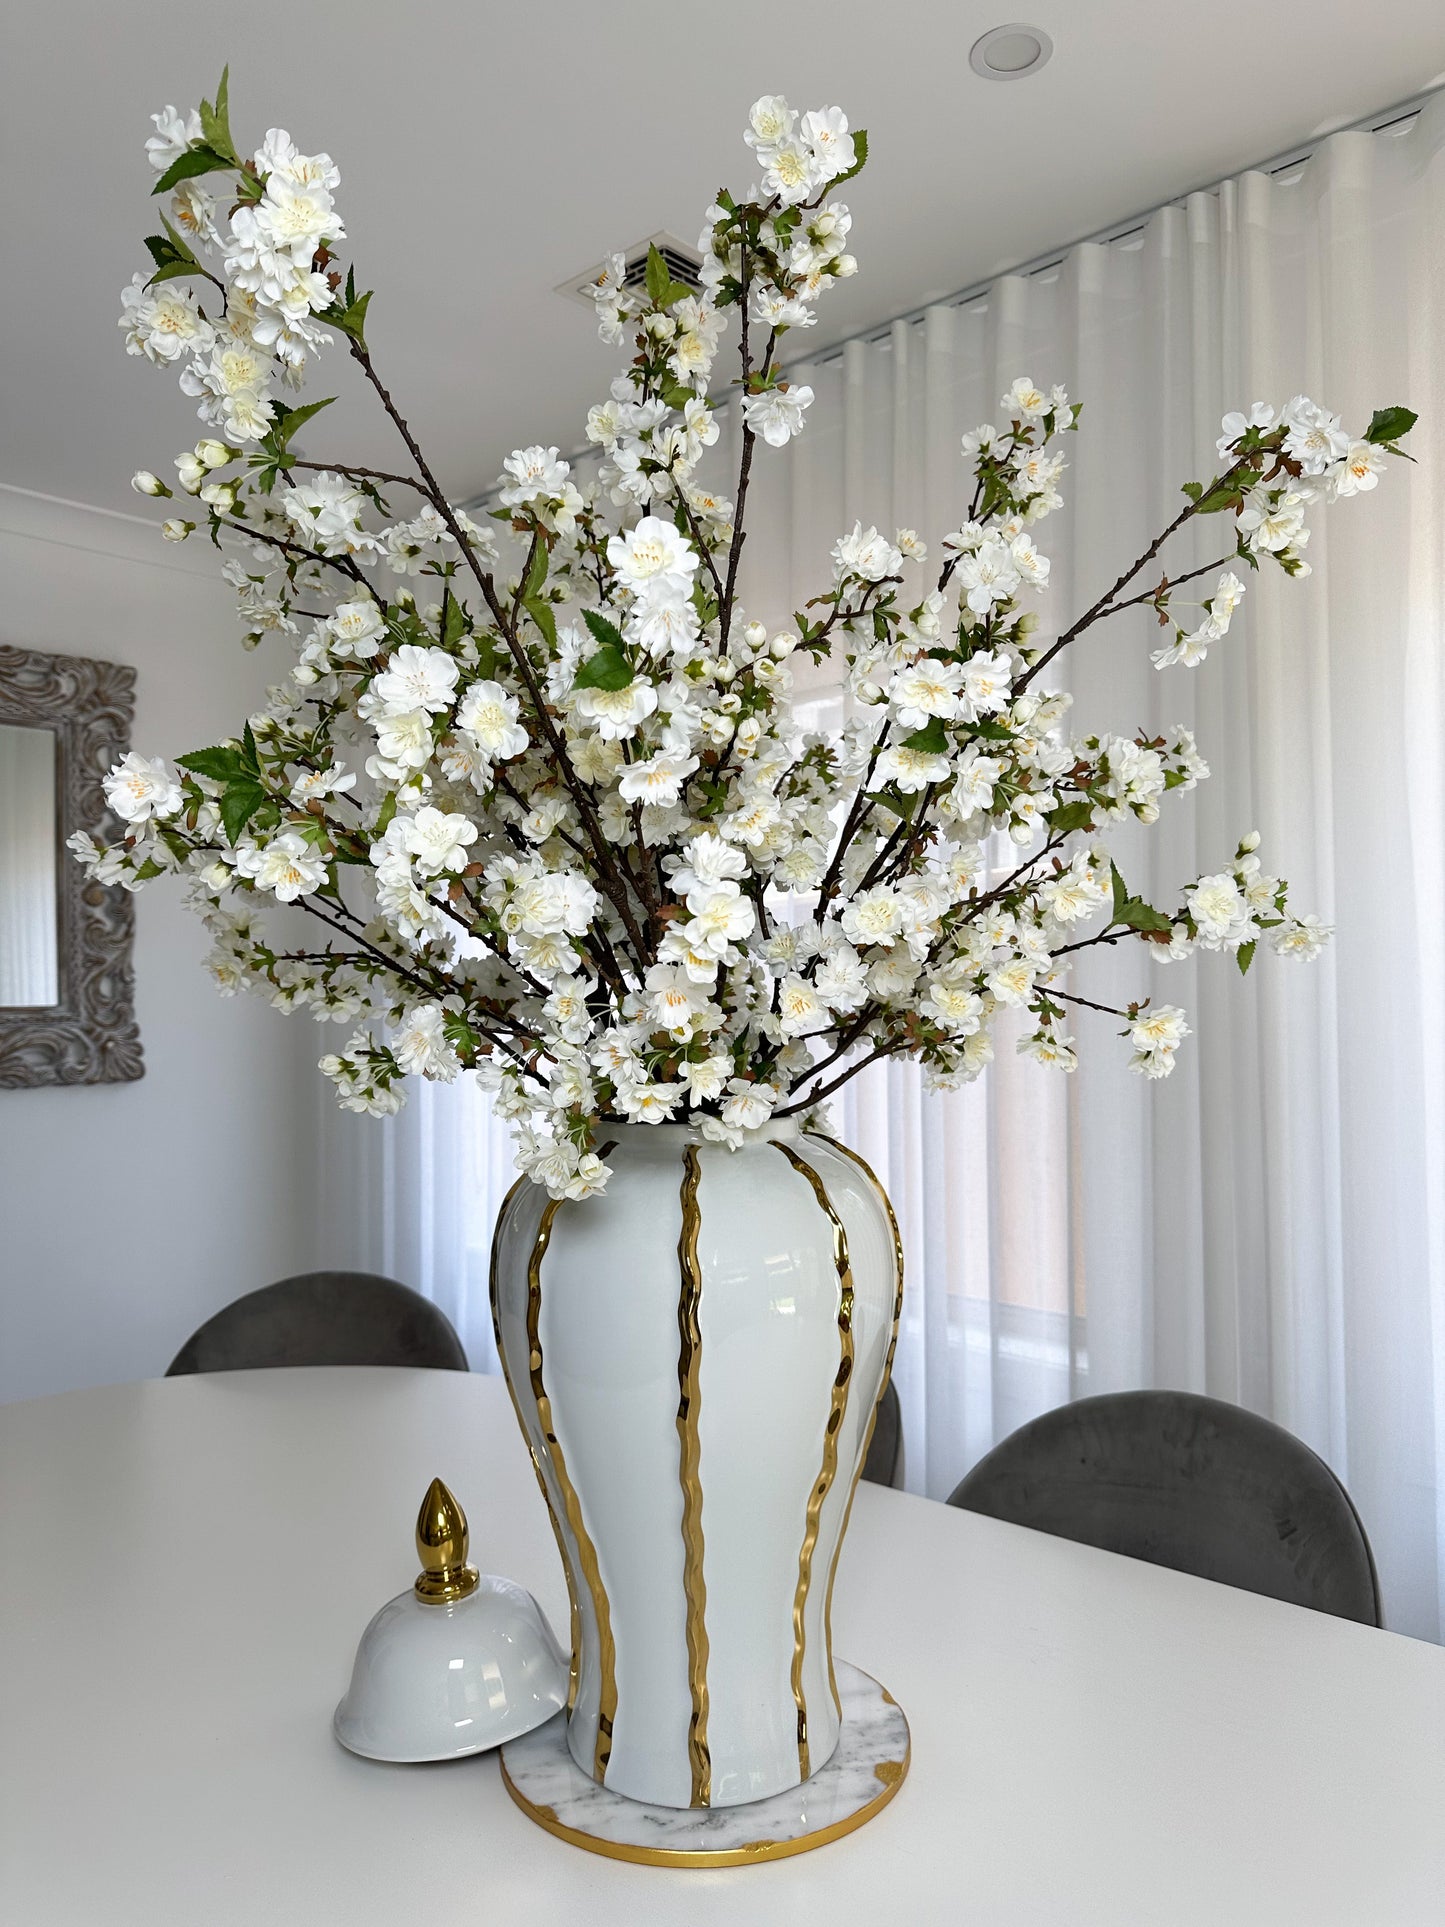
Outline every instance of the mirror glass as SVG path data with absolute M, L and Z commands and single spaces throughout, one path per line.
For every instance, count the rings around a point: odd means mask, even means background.
M 59 1001 L 57 870 L 58 837 L 56 736 L 51 730 L 0 724 L 0 1008 L 55 1006 Z

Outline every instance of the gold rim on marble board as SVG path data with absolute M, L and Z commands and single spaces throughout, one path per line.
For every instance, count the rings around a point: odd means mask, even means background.
M 565 1824 L 551 1806 L 531 1801 L 513 1782 L 500 1749 L 498 1756 L 502 1780 L 511 1799 L 533 1822 L 552 1835 L 583 1850 L 620 1861 L 674 1869 L 699 1869 L 743 1866 L 796 1856 L 830 1844 L 861 1828 L 893 1800 L 906 1779 L 911 1763 L 911 1733 L 906 1716 L 886 1689 L 870 1675 L 862 1675 L 878 1687 L 885 1701 L 896 1708 L 904 1724 L 903 1758 L 875 1762 L 873 1771 L 881 1786 L 878 1794 L 857 1811 L 819 1830 L 781 1840 L 757 1840 L 732 1849 L 659 1849 L 606 1839 Z

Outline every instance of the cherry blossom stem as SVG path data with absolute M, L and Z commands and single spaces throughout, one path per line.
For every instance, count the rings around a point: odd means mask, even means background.
M 568 756 L 564 739 L 553 720 L 514 621 L 509 623 L 490 573 L 482 569 L 416 439 L 375 370 L 368 351 L 354 338 L 349 347 L 407 446 L 427 487 L 433 506 L 443 518 L 484 597 L 529 694 L 534 711 L 592 843 L 599 876 L 637 952 L 640 967 L 645 970 L 653 955 L 633 914 L 624 882 L 586 791 Z

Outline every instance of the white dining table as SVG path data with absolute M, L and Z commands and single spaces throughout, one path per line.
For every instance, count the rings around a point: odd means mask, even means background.
M 329 1724 L 366 1620 L 414 1577 L 413 1521 L 429 1480 L 440 1474 L 470 1513 L 473 1563 L 522 1581 L 564 1629 L 567 1597 L 553 1539 L 504 1388 L 488 1376 L 395 1370 L 250 1371 L 103 1388 L 0 1408 L 0 1919 L 10 1927 L 393 1927 L 400 1922 L 585 1923 L 585 1927 L 851 1927 L 1045 1927 L 1426 1927 L 1445 1920 L 1445 1651 L 887 1490 L 861 1486 L 835 1589 L 835 1647 L 889 1686 L 912 1722 L 912 1768 L 895 1801 L 855 1834 L 800 1857 L 726 1870 L 662 1870 L 599 1858 L 542 1832 L 509 1800 L 493 1754 L 425 1767 L 375 1765 L 342 1751 Z

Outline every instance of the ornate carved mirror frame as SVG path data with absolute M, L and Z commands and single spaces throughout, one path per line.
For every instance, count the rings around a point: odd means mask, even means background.
M 111 836 L 121 828 L 108 810 L 102 782 L 105 773 L 129 748 L 136 672 L 128 666 L 78 657 L 52 655 L 0 645 L 0 723 L 51 731 L 56 743 L 56 866 L 58 1002 L 50 1006 L 0 1008 L 0 1088 L 129 1081 L 144 1075 L 143 1055 L 134 1013 L 133 941 L 134 903 L 129 892 L 88 881 L 64 842 L 78 828 Z

